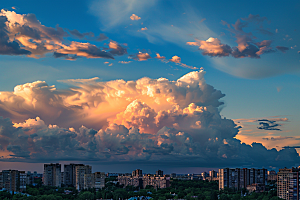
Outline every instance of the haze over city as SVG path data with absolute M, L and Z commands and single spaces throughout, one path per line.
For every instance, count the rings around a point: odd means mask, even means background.
M 283 2 L 239 1 L 146 1 L 126 0 L 50 1 L 1 1 L 0 29 L 0 169 L 18 169 L 42 172 L 44 163 L 81 163 L 93 165 L 93 169 L 105 172 L 129 172 L 141 167 L 145 173 L 161 169 L 167 173 L 194 173 L 227 167 L 251 167 L 271 169 L 299 166 L 300 140 L 299 132 L 300 64 L 299 13 L 300 3 L 296 1 Z

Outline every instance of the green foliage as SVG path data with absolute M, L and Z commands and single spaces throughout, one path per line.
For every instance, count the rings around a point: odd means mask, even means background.
M 32 196 L 28 196 L 21 194 L 12 195 L 7 192 L 0 192 L 0 199 L 13 200 L 69 200 L 84 200 L 107 199 L 112 199 L 116 200 L 121 199 L 127 199 L 131 197 L 149 196 L 153 198 L 153 200 L 166 199 L 176 199 L 199 200 L 281 200 L 277 197 L 276 184 L 271 182 L 267 189 L 272 189 L 268 192 L 248 194 L 246 190 L 238 191 L 226 188 L 223 190 L 219 191 L 218 184 L 217 182 L 200 181 L 192 180 L 194 181 L 189 181 L 171 180 L 171 187 L 162 189 L 158 189 L 148 186 L 144 189 L 141 189 L 131 186 L 124 187 L 113 183 L 114 177 L 107 179 L 108 183 L 105 188 L 98 191 L 91 189 L 78 192 L 74 187 L 63 188 L 59 188 L 39 185 L 35 186 L 27 186 L 27 194 Z M 71 191 L 70 194 L 65 194 L 65 190 Z

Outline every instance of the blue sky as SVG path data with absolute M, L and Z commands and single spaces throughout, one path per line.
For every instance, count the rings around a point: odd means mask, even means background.
M 137 106 L 135 113 L 140 108 L 146 109 L 148 104 L 158 115 L 164 110 L 163 103 L 157 103 L 158 99 L 147 99 L 142 92 L 128 100 L 129 96 L 119 101 L 120 96 L 110 99 L 111 108 L 100 107 L 101 103 L 89 96 L 106 87 L 122 91 L 121 86 L 115 86 L 117 80 L 121 79 L 138 83 L 144 77 L 152 78 L 147 89 L 160 87 L 156 80 L 163 77 L 169 80 L 168 85 L 191 72 L 206 71 L 192 76 L 205 78 L 205 82 L 201 79 L 197 83 L 211 86 L 225 95 L 216 97 L 214 91 L 201 89 L 202 93 L 195 89 L 189 102 L 176 101 L 172 106 L 176 105 L 183 109 L 191 103 L 201 106 L 213 106 L 209 112 L 213 113 L 236 123 L 239 132 L 226 137 L 212 130 L 209 142 L 213 137 L 225 139 L 219 146 L 217 158 L 229 160 L 205 164 L 205 159 L 198 157 L 199 167 L 217 167 L 242 165 L 249 166 L 251 163 L 235 163 L 233 152 L 221 153 L 221 145 L 230 145 L 240 149 L 236 143 L 244 143 L 252 148 L 248 153 L 254 152 L 252 143 L 260 143 L 269 150 L 275 147 L 279 154 L 293 154 L 292 160 L 298 160 L 300 156 L 293 153 L 293 148 L 281 152 L 283 146 L 299 146 L 299 107 L 297 103 L 299 98 L 300 68 L 299 9 L 300 3 L 296 1 L 280 2 L 254 1 L 248 2 L 232 1 L 228 2 L 222 1 L 137 1 L 131 0 L 121 1 L 60 1 L 43 2 L 33 1 L 8 1 L 1 4 L 6 27 L 2 28 L 9 37 L 8 41 L 1 41 L 0 80 L 0 91 L 7 91 L 0 99 L 0 115 L 11 120 L 15 127 L 30 127 L 31 133 L 24 132 L 24 137 L 44 130 L 50 124 L 56 124 L 61 128 L 75 127 L 74 133 L 79 139 L 81 125 L 99 132 L 104 131 L 114 123 L 124 126 L 129 130 L 134 127 L 147 134 L 159 134 L 161 130 L 145 128 L 142 122 L 138 125 L 118 118 L 129 113 L 125 108 L 129 105 Z M 9 139 L 7 143 L 2 140 L 3 154 L 3 162 L 47 162 L 34 155 L 34 151 L 27 146 L 20 146 L 16 140 Z M 25 86 L 19 94 L 13 92 L 15 86 L 38 81 L 46 81 L 48 86 L 55 85 L 57 93 L 42 93 L 37 99 L 35 91 L 26 93 Z M 193 134 L 195 128 L 178 128 L 165 122 L 164 127 L 185 132 L 195 142 L 186 155 L 197 155 L 203 153 L 199 146 L 203 146 L 202 142 L 197 142 L 196 135 L 205 132 L 203 126 Z M 10 11 L 28 21 L 16 28 L 6 24 L 13 21 Z M 145 146 L 143 152 L 150 154 L 142 158 L 147 162 L 159 164 L 163 157 L 154 157 Z M 4 45 L 14 41 L 23 53 L 6 53 Z M 23 41 L 51 46 L 54 50 L 37 50 Z M 284 162 L 258 164 L 258 159 L 255 165 L 259 167 L 284 167 Z M 178 144 L 174 141 L 162 141 L 152 138 L 159 147 Z M 22 26 L 36 31 L 37 36 L 29 36 L 20 30 Z M 53 116 L 47 116 L 48 109 L 39 108 L 39 104 L 46 107 L 50 105 L 55 107 Z M 128 162 L 140 162 L 133 159 L 129 150 L 124 158 Z M 107 163 L 113 165 L 122 159 L 107 157 Z M 113 97 L 106 89 L 101 94 L 107 92 L 101 101 Z M 76 148 L 85 148 L 83 141 L 78 139 Z M 180 151 L 182 147 L 168 154 L 167 160 Z M 70 158 L 59 155 L 55 161 L 65 161 Z M 200 94 L 211 96 L 205 100 L 195 98 Z M 40 129 L 32 128 L 35 123 L 45 123 Z M 29 88 L 44 87 L 44 83 L 37 83 Z M 190 90 L 192 82 L 186 82 L 189 86 L 177 91 Z M 31 105 L 22 103 L 26 101 L 38 101 Z M 40 23 L 37 25 L 32 19 L 33 14 Z M 94 157 L 85 159 L 84 162 L 94 161 Z M 195 167 L 197 162 L 182 167 Z M 27 119 L 35 119 L 35 122 L 25 123 Z M 265 118 L 268 125 L 260 124 Z M 224 102 L 216 106 L 213 101 Z M 86 112 L 74 110 L 76 106 Z M 165 58 L 155 58 L 157 53 Z M 129 143 L 121 148 L 131 148 Z M 49 98 L 55 102 L 49 105 Z M 136 15 L 135 21 L 129 17 Z M 148 116 L 143 122 L 148 123 Z M 100 117 L 93 113 L 101 113 Z M 77 36 L 72 32 L 76 29 Z M 224 124 L 219 124 L 220 127 L 224 128 Z M 170 110 L 169 104 L 165 108 Z

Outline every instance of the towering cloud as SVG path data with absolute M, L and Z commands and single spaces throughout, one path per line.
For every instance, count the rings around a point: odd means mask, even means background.
M 186 166 L 214 166 L 219 167 L 228 165 L 277 166 L 284 162 L 288 165 L 293 165 L 299 161 L 299 157 L 295 149 L 288 148 L 278 151 L 274 149 L 269 150 L 259 143 L 253 143 L 250 147 L 234 137 L 239 133 L 239 128 L 232 120 L 221 117 L 219 107 L 223 103 L 219 100 L 226 95 L 205 82 L 204 77 L 205 72 L 201 70 L 189 73 L 175 81 L 171 81 L 165 78 L 153 79 L 145 77 L 135 81 L 118 80 L 105 82 L 97 82 L 98 78 L 66 80 L 62 82 L 73 85 L 69 90 L 59 90 L 43 81 L 38 81 L 16 86 L 13 92 L 0 92 L 0 145 L 1 161 L 24 161 L 36 162 L 68 160 L 82 160 L 108 162 L 136 162 L 140 161 L 168 163 L 172 162 L 178 164 L 182 163 Z

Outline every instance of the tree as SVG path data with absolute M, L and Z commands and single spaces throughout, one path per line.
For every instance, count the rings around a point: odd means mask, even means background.
M 94 200 L 94 194 L 88 191 L 86 191 L 84 192 L 79 194 L 77 198 L 79 200 Z

